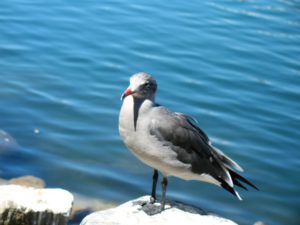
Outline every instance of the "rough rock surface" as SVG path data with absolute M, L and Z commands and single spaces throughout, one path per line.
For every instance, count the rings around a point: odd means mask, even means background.
M 69 225 L 77 225 L 81 222 L 83 218 L 92 213 L 100 210 L 104 210 L 118 206 L 115 203 L 109 202 L 102 199 L 96 199 L 84 196 L 74 193 L 73 192 L 74 198 L 74 202 L 71 215 L 70 216 Z
M 236 223 L 227 219 L 219 217 L 215 215 L 210 215 L 206 214 L 203 210 L 190 206 L 179 203 L 170 203 L 166 205 L 166 208 L 163 212 L 159 213 L 160 204 L 158 203 L 153 204 L 149 203 L 150 196 L 145 196 L 135 200 L 127 202 L 115 208 L 110 209 L 93 213 L 84 218 L 80 225 L 121 225 L 128 224 L 133 225 L 137 224 L 150 225 L 155 225 L 159 224 L 166 225 L 182 224 L 197 225 L 201 224 L 210 225 L 237 225 Z
M 13 184 L 23 186 L 38 188 L 45 188 L 45 182 L 40 178 L 29 175 L 25 176 L 24 176 L 13 178 L 9 180 L 5 180 L 0 178 L 0 185 L 4 185 Z
M 101 199 L 97 199 L 85 196 L 80 195 L 75 193 L 72 193 L 74 197 L 74 200 L 71 214 L 69 217 L 68 225 L 77 225 L 81 222 L 84 217 L 92 213 L 93 212 L 110 208 L 118 206 L 116 204 L 116 203 L 105 201 L 107 200 Z M 13 184 L 23 186 L 37 188 L 45 188 L 46 186 L 45 182 L 41 178 L 30 175 L 25 176 L 17 177 L 8 180 L 0 178 L 0 185 L 9 185 Z M 3 219 L 3 215 L 0 214 L 0 221 L 1 219 L 1 215 Z M 2 225 L 1 221 L 0 225 Z M 12 187 L 13 189 L 13 186 L 9 186 Z M 16 213 L 17 211 L 13 212 Z M 1 198 L 0 201 L 1 203 Z
M 0 225 L 4 224 L 7 225 L 30 225 L 34 224 L 39 225 L 43 224 L 44 225 L 63 225 L 67 224 L 68 219 L 72 208 L 73 200 L 73 195 L 66 190 L 58 189 L 38 189 L 30 187 L 21 186 L 17 185 L 2 185 L 0 188 Z

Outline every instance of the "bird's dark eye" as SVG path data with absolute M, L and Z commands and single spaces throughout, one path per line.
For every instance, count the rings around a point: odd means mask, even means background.
M 146 81 L 148 82 L 146 82 L 141 86 L 144 88 L 149 89 L 151 86 L 150 82 Z

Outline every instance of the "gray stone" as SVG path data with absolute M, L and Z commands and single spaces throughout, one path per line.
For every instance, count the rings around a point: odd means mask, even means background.
M 253 224 L 255 225 L 267 225 L 267 224 L 261 221 L 258 221 Z
M 159 212 L 160 204 L 156 203 L 153 204 L 149 202 L 151 196 L 145 196 L 135 200 L 127 202 L 115 208 L 110 209 L 96 212 L 91 214 L 84 218 L 80 225 L 127 225 L 125 224 L 136 225 L 140 224 L 147 225 L 155 225 L 159 224 L 166 225 L 182 224 L 197 225 L 201 224 L 210 225 L 237 225 L 236 223 L 230 220 L 214 215 L 208 214 L 202 210 L 195 207 L 190 206 L 180 203 L 175 202 L 166 204 L 166 208 L 163 212 Z
M 70 216 L 70 220 L 69 223 L 78 225 L 82 220 L 84 217 L 96 211 L 109 209 L 117 206 L 115 203 L 106 201 L 102 199 L 98 199 L 92 198 L 78 194 L 73 193 L 74 195 L 74 203 L 72 208 L 72 212 Z
M 45 182 L 40 178 L 29 175 L 27 176 L 23 176 L 11 179 L 7 182 L 10 184 L 12 184 L 24 186 L 38 188 L 45 188 Z

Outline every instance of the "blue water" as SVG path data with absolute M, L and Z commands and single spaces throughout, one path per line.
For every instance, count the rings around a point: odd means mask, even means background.
M 222 189 L 208 184 L 171 178 L 169 183 L 168 198 L 189 203 L 231 219 L 241 224 L 253 224 L 257 219 L 273 225 L 287 224 L 295 225 L 300 223 L 300 175 L 300 2 L 296 0 L 259 0 L 161 1 L 130 0 L 124 1 L 82 1 L 60 0 L 45 1 L 31 0 L 0 0 L 0 177 L 7 179 L 18 176 L 30 174 L 43 178 L 49 187 L 62 187 L 76 193 L 119 203 L 150 193 L 151 169 L 141 163 L 125 148 L 118 134 L 118 113 L 121 105 L 120 96 L 127 86 L 130 75 L 139 71 L 146 71 L 157 79 L 159 86 L 157 101 L 175 111 L 180 111 L 195 117 L 216 146 L 236 160 L 245 170 L 244 175 L 259 187 L 260 191 L 239 191 L 244 200 L 240 202 Z

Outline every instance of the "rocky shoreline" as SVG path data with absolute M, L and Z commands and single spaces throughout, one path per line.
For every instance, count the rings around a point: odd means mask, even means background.
M 78 225 L 84 217 L 93 212 L 110 208 L 115 207 L 116 204 L 99 199 L 93 199 L 58 188 L 46 188 L 46 184 L 42 179 L 32 176 L 23 176 L 21 177 L 15 178 L 8 180 L 0 179 L 0 225 L 33 225 L 31 224 L 42 225 L 50 224 L 53 225 Z M 62 205 L 66 205 L 63 209 Z
M 139 224 L 148 225 L 162 224 L 166 225 L 170 224 L 187 224 L 191 225 L 195 224 L 216 225 L 238 225 L 235 222 L 218 216 L 206 213 L 204 210 L 181 203 L 175 202 L 168 202 L 166 209 L 160 213 L 155 213 L 159 207 L 159 203 L 151 204 L 149 202 L 150 196 L 145 196 L 127 202 L 118 206 L 112 203 L 106 202 L 102 200 L 97 200 L 84 197 L 59 188 L 45 188 L 45 183 L 42 179 L 31 176 L 25 176 L 9 180 L 0 179 L 0 225 L 51 225 L 100 225 L 116 224 L 114 225 L 128 224 L 132 225 Z M 258 222 L 256 223 L 261 225 L 264 223 Z

